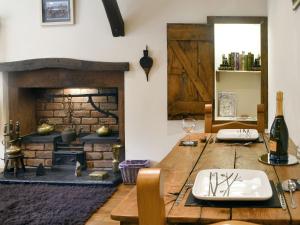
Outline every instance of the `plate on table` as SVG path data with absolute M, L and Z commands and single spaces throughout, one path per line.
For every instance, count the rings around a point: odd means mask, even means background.
M 255 129 L 222 129 L 218 131 L 217 136 L 216 136 L 218 140 L 231 141 L 253 141 L 258 139 L 259 137 L 258 131 Z
M 192 189 L 192 193 L 195 198 L 203 200 L 224 201 L 259 201 L 266 200 L 272 197 L 272 189 L 268 178 L 265 172 L 258 170 L 236 169 L 207 169 L 199 172 L 196 177 L 195 182 Z

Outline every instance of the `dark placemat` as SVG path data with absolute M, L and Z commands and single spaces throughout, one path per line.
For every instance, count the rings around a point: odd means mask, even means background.
M 195 143 L 191 144 L 185 144 L 186 141 L 181 141 L 179 145 L 180 146 L 185 146 L 196 147 L 198 145 L 198 141 L 192 141 Z
M 194 198 L 191 191 L 190 193 L 185 204 L 185 206 L 190 206 L 207 207 L 228 208 L 281 208 L 281 206 L 274 183 L 271 180 L 270 183 L 272 188 L 273 194 L 272 198 L 269 199 L 265 201 L 215 201 L 201 200 Z

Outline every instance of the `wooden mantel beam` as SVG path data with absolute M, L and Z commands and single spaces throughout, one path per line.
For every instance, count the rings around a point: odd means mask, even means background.
M 129 70 L 129 62 L 108 62 L 90 61 L 73 59 L 65 58 L 37 58 L 39 59 L 20 60 L 22 61 L 4 62 L 0 63 L 0 71 L 7 72 L 29 71 L 42 69 L 57 68 L 73 70 L 90 71 L 96 71 L 100 72 L 111 71 L 120 71 L 124 72 Z
M 125 36 L 124 26 L 124 22 L 118 5 L 117 0 L 102 0 L 111 28 L 113 36 L 116 37 L 121 36 Z

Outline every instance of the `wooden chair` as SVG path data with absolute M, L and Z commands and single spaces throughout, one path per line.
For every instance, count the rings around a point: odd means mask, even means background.
M 231 220 L 229 221 L 224 221 L 216 223 L 210 224 L 211 225 L 257 225 L 259 224 L 247 222 L 241 221 L 237 221 Z
M 137 181 L 137 199 L 138 207 L 139 225 L 166 225 L 165 208 L 163 196 L 163 186 L 161 180 L 161 174 L 159 168 L 146 168 L 144 169 L 140 169 L 138 174 Z
M 205 104 L 205 133 L 216 133 L 221 129 L 257 129 L 259 133 L 264 133 L 265 128 L 264 105 L 262 104 L 258 104 L 257 107 L 257 122 L 254 124 L 247 123 L 238 121 L 233 121 L 222 123 L 216 124 L 218 123 L 213 124 L 213 115 L 212 104 Z

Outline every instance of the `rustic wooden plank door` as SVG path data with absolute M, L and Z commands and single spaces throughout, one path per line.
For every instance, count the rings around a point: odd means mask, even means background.
M 167 29 L 168 69 L 168 120 L 181 119 L 187 116 L 191 116 L 197 119 L 203 119 L 204 113 L 204 104 L 213 102 L 214 78 L 214 39 L 213 26 L 205 24 L 168 24 Z

